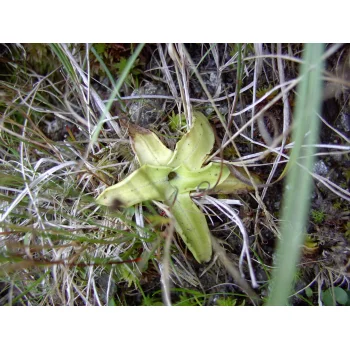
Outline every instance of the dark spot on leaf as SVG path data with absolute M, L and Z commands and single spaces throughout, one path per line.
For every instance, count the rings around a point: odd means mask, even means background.
M 175 172 L 170 172 L 168 175 L 168 179 L 169 181 L 172 180 L 177 177 L 177 173 Z
M 116 199 L 114 199 L 110 207 L 111 207 L 111 209 L 115 210 L 120 209 L 123 205 L 123 204 L 120 200 Z

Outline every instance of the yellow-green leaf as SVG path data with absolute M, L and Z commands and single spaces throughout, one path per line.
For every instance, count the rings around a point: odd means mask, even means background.
M 224 181 L 228 177 L 230 173 L 229 169 L 225 166 L 222 167 L 222 171 L 220 164 L 215 163 L 211 163 L 206 166 L 198 170 L 193 171 L 189 170 L 184 166 L 181 166 L 169 174 L 170 179 L 170 183 L 173 187 L 177 189 L 179 193 L 194 191 L 197 189 L 210 189 L 214 187 L 217 182 L 220 183 Z
M 176 230 L 179 234 L 195 258 L 199 263 L 208 261 L 211 259 L 212 251 L 211 239 L 209 229 L 204 215 L 194 203 L 190 197 L 189 193 L 184 193 L 182 194 L 178 194 L 172 208 L 172 212 L 176 220 L 175 225 Z M 173 203 L 167 203 L 170 205 Z
M 167 167 L 148 165 L 144 165 L 138 169 L 122 181 L 117 184 L 107 188 L 96 200 L 98 204 L 108 206 L 119 206 L 128 207 L 141 202 L 149 200 L 166 200 L 166 191 L 168 187 L 168 175 L 172 170 L 171 168 Z
M 164 145 L 154 133 L 149 130 L 133 124 L 129 124 L 129 134 L 132 140 L 132 146 L 140 165 L 148 164 L 158 166 L 158 165 L 165 166 L 170 160 L 173 154 L 173 152 Z
M 226 179 L 215 187 L 215 193 L 225 194 L 229 194 L 234 193 L 241 190 L 252 190 L 253 188 L 254 187 L 240 180 L 235 176 L 231 174 L 226 178 Z M 261 182 L 258 176 L 251 174 L 252 177 L 256 185 L 259 185 Z M 245 177 L 248 177 L 245 175 L 241 174 Z M 247 179 L 248 183 L 249 179 Z
M 193 112 L 193 124 L 191 128 L 181 139 L 177 144 L 173 155 L 168 164 L 168 166 L 175 168 L 183 164 L 189 169 L 195 170 L 200 169 L 207 156 L 212 150 L 214 143 L 214 133 L 206 117 L 201 112 Z

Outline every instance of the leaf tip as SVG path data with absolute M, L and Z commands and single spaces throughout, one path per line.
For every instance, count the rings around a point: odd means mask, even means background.
M 116 198 L 111 198 L 106 191 L 102 192 L 98 197 L 97 196 L 96 203 L 100 205 L 107 206 L 114 210 L 121 209 L 119 208 L 124 207 L 124 205 L 122 201 Z

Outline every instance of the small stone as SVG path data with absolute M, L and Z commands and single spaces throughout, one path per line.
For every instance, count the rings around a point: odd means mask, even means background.
M 216 114 L 214 109 L 211 104 L 208 104 L 206 108 L 205 109 L 204 113 L 206 116 L 210 116 L 211 115 Z M 218 109 L 221 114 L 222 115 L 224 116 L 228 114 L 228 107 L 225 105 L 221 105 L 223 106 L 218 106 Z
M 218 77 L 216 73 L 217 72 L 211 72 L 209 78 L 210 83 L 215 86 L 217 85 L 218 81 Z
M 343 113 L 341 114 L 340 123 L 342 128 L 345 132 L 349 132 L 350 130 L 350 115 L 345 113 Z
M 212 114 L 213 114 L 214 110 L 214 109 L 211 105 L 209 106 L 205 109 L 205 112 L 204 112 L 206 116 L 208 116 Z
M 161 117 L 164 113 L 164 106 L 165 100 L 161 99 L 147 99 L 143 100 L 142 99 L 138 100 L 133 100 L 129 105 L 129 111 L 131 118 L 131 120 L 135 123 L 145 127 L 154 122 Z M 157 85 L 148 82 L 141 88 L 133 91 L 132 96 L 149 95 L 165 95 L 166 93 L 163 88 Z
M 321 160 L 320 160 L 316 162 L 314 166 L 314 170 L 313 171 L 317 174 L 323 176 L 328 175 L 326 174 L 330 171 L 329 170 L 325 163 Z

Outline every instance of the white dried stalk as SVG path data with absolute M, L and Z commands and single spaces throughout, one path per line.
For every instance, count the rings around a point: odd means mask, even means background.
M 257 58 L 255 60 L 254 76 L 253 83 L 254 83 L 253 88 L 253 103 L 252 114 L 252 118 L 254 117 L 255 111 L 256 93 L 257 81 L 261 73 L 262 68 L 263 64 L 263 60 L 260 56 L 263 52 L 261 43 L 254 43 L 254 50 L 256 54 Z M 254 122 L 251 126 L 251 137 L 253 140 L 254 130 Z M 250 149 L 253 151 L 253 148 Z
M 165 306 L 172 306 L 170 292 L 170 253 L 171 243 L 173 238 L 174 228 L 174 222 L 175 220 L 168 206 L 167 206 L 162 203 L 155 201 L 153 201 L 159 208 L 165 212 L 167 216 L 170 220 L 170 223 L 166 231 L 166 237 L 162 262 L 158 264 L 160 271 L 161 275 L 162 295 Z
M 283 98 L 282 97 L 283 105 L 283 131 L 282 129 L 283 136 L 281 146 L 281 150 L 282 152 L 286 142 L 287 131 L 289 127 L 290 121 L 290 108 L 288 98 L 288 93 L 284 85 L 285 81 L 285 77 L 283 63 L 281 57 L 277 57 L 277 62 L 279 74 L 279 78 L 281 86 L 281 90 Z M 280 153 L 276 158 L 267 180 L 266 185 L 270 184 L 273 178 L 279 164 L 281 157 Z M 277 43 L 277 54 L 280 55 L 282 54 L 282 47 L 280 43 Z M 268 187 L 264 187 L 261 197 L 262 201 L 267 193 Z
M 243 245 L 242 250 L 239 261 L 239 269 L 242 276 L 244 279 L 243 266 L 243 260 L 245 256 L 248 263 L 249 272 L 253 288 L 257 288 L 258 286 L 253 269 L 249 251 L 249 238 L 244 226 L 241 220 L 234 210 L 227 204 L 223 201 L 221 201 L 210 196 L 207 195 L 203 198 L 216 207 L 224 214 L 234 222 L 238 227 L 242 235 L 243 241 Z

